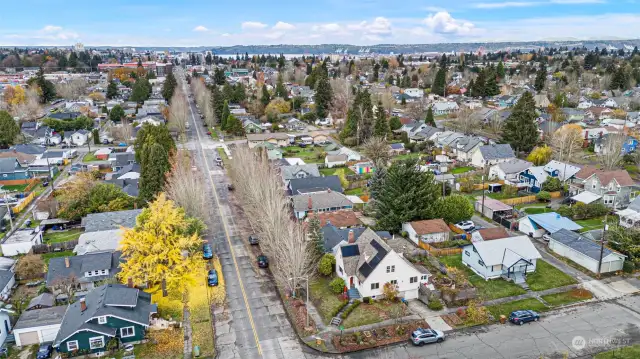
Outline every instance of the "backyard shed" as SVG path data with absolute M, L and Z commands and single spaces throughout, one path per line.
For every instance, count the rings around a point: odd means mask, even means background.
M 598 268 L 600 257 L 601 245 L 579 234 L 566 229 L 562 229 L 552 234 L 549 243 L 549 249 L 558 254 L 576 263 L 594 273 L 598 273 Z M 602 254 L 602 262 L 601 273 L 613 272 L 622 270 L 626 256 L 605 247 Z
M 53 307 L 33 310 L 23 312 L 13 329 L 14 334 L 17 346 L 21 346 L 37 344 L 54 341 L 60 329 L 63 318 L 67 308 L 66 306 L 57 306 Z
M 475 210 L 482 213 L 487 217 L 493 219 L 494 214 L 511 214 L 513 207 L 506 204 L 498 200 L 487 197 L 485 197 L 483 202 L 482 197 L 477 197 L 475 204 Z

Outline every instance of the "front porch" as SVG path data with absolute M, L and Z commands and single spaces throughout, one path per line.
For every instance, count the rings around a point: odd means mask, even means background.
M 510 266 L 502 271 L 501 277 L 508 281 L 512 281 L 516 284 L 521 284 L 526 283 L 526 276 L 528 269 L 532 267 L 533 263 L 524 259 L 525 258 L 521 258 Z

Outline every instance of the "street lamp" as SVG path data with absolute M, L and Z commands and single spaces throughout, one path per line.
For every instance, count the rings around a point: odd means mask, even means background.
M 306 281 L 306 327 L 309 327 L 309 287 L 308 289 L 309 283 L 309 277 L 307 276 L 302 276 L 300 277 L 296 277 L 288 278 L 289 281 L 293 281 L 297 279 L 301 279 Z M 293 290 L 293 295 L 295 299 L 295 281 L 294 283 Z

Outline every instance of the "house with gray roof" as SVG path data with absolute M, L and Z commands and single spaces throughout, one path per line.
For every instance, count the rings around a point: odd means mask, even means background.
M 46 283 L 48 287 L 53 289 L 54 294 L 59 291 L 55 287 L 60 282 L 71 278 L 75 278 L 81 290 L 88 290 L 93 289 L 95 284 L 106 279 L 113 278 L 120 270 L 120 260 L 121 252 L 116 251 L 110 252 L 99 252 L 76 256 L 51 258 L 49 262 L 46 278 Z
M 519 174 L 529 168 L 533 166 L 533 163 L 523 160 L 515 158 L 504 162 L 501 162 L 490 167 L 489 174 L 489 178 L 493 180 L 503 180 L 509 184 L 515 185 L 520 182 L 519 178 Z
M 417 298 L 419 286 L 427 282 L 431 273 L 421 271 L 385 243 L 376 232 L 367 227 L 357 238 L 354 231 L 350 230 L 347 235 L 347 242 L 339 246 L 335 252 L 336 264 L 336 274 L 345 281 L 350 298 L 370 297 L 374 299 L 383 298 L 383 289 L 386 282 L 395 285 L 400 297 L 408 300 Z
M 479 138 L 474 136 L 465 136 L 457 139 L 454 146 L 448 146 L 451 148 L 453 155 L 454 153 L 459 161 L 470 161 L 473 153 L 476 149 L 485 143 Z
M 54 345 L 59 353 L 73 353 L 81 350 L 90 353 L 105 352 L 108 341 L 115 339 L 122 343 L 137 343 L 144 339 L 145 334 L 150 324 L 151 316 L 157 313 L 157 304 L 151 304 L 151 295 L 141 290 L 117 284 L 106 284 L 90 291 L 85 297 L 70 305 L 66 311 L 59 331 L 54 341 Z
M 512 160 L 516 158 L 514 151 L 509 144 L 492 144 L 488 145 L 484 145 L 477 148 L 471 157 L 471 163 L 476 167 L 483 168 L 486 166 L 491 166 L 495 164 Z
M 130 210 L 89 214 L 87 216 L 82 218 L 81 224 L 85 229 L 85 233 L 90 232 L 118 229 L 122 227 L 127 228 L 133 228 L 136 223 L 136 217 L 143 211 L 140 209 Z
M 20 316 L 13 329 L 13 332 L 17 346 L 21 347 L 49 342 L 53 342 L 58 334 L 62 322 L 67 309 L 67 306 L 52 306 L 42 308 L 24 311 Z
M 549 249 L 555 253 L 572 261 L 587 269 L 593 273 L 608 273 L 622 270 L 626 256 L 620 253 L 605 247 L 602 253 L 602 263 L 600 267 L 601 244 L 591 240 L 582 235 L 563 228 L 551 234 L 551 238 L 549 242 Z
M 290 196 L 299 194 L 323 191 L 329 190 L 342 193 L 343 191 L 339 176 L 333 175 L 332 176 L 316 177 L 298 178 L 290 180 L 288 188 Z
M 425 126 L 419 131 L 409 135 L 410 142 L 422 142 L 427 140 L 434 141 L 439 133 L 444 132 L 440 129 L 435 127 L 429 126 Z
M 315 164 L 303 164 L 305 165 L 300 165 L 286 166 L 280 167 L 281 176 L 286 187 L 288 187 L 289 183 L 292 179 L 296 179 L 312 177 L 320 177 L 319 167 Z
M 298 219 L 304 219 L 307 213 L 320 212 L 330 212 L 353 208 L 353 204 L 346 196 L 341 193 L 329 190 L 328 191 L 316 192 L 295 195 L 291 197 L 294 213 Z

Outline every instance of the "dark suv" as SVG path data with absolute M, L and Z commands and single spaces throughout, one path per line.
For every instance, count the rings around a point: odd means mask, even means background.
M 257 258 L 257 262 L 259 267 L 262 268 L 268 268 L 269 264 L 268 259 L 265 255 L 259 255 Z
M 521 325 L 525 323 L 530 322 L 538 321 L 540 317 L 538 313 L 534 311 L 530 310 L 519 310 L 511 313 L 508 320 L 514 324 Z
M 259 244 L 259 240 L 257 236 L 255 235 L 249 235 L 248 240 L 249 244 L 254 245 L 255 245 Z

